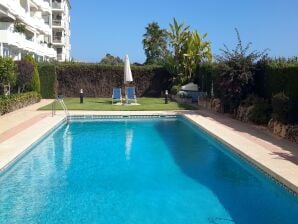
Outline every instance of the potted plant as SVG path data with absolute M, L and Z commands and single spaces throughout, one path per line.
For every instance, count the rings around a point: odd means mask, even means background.
M 22 33 L 24 34 L 26 32 L 26 28 L 25 24 L 22 23 L 18 20 L 16 20 L 14 24 L 14 28 L 15 32 Z

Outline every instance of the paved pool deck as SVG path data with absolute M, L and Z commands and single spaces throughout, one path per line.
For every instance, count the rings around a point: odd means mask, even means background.
M 70 111 L 70 115 L 134 115 L 181 114 L 213 136 L 220 141 L 229 146 L 234 151 L 248 160 L 260 168 L 293 191 L 298 193 L 298 144 L 293 143 L 276 137 L 271 134 L 264 128 L 241 122 L 223 115 L 201 109 L 193 111 L 179 111 L 175 112 L 159 111 Z M 65 115 L 63 111 L 57 111 L 56 115 L 52 117 L 51 111 L 38 111 L 37 109 L 52 102 L 52 100 L 43 100 L 39 103 L 2 116 L 0 116 L 0 171 L 4 169 L 11 164 L 31 146 L 35 142 L 65 120 Z

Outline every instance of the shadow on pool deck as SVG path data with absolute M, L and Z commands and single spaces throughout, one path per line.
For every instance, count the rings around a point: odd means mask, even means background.
M 188 114 L 192 115 L 197 114 L 202 116 L 207 119 L 212 120 L 218 123 L 229 128 L 249 140 L 255 142 L 270 151 L 272 155 L 276 155 L 276 159 L 282 159 L 287 160 L 297 165 L 298 165 L 298 144 L 285 139 L 283 139 L 273 135 L 266 127 L 254 125 L 249 123 L 245 123 L 232 118 L 227 115 L 223 114 L 216 113 L 205 109 L 201 109 L 196 111 L 185 111 L 184 114 Z

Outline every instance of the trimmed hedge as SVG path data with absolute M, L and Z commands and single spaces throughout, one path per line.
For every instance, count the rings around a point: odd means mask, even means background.
M 289 97 L 288 97 L 282 92 L 273 96 L 272 100 L 272 104 L 273 110 L 272 118 L 283 123 L 288 123 L 289 119 Z
M 298 63 L 284 62 L 278 62 L 275 61 L 267 63 L 258 63 L 255 81 L 256 92 L 258 95 L 267 99 L 272 99 L 273 96 L 279 93 L 283 93 L 289 98 L 288 107 L 288 114 L 284 116 L 288 118 L 283 117 L 281 121 L 287 123 L 298 123 Z
M 121 66 L 109 66 L 97 64 L 69 63 L 57 65 L 56 70 L 58 85 L 58 93 L 70 97 L 79 97 L 80 88 L 84 90 L 84 95 L 88 97 L 111 97 L 113 87 L 120 87 L 124 89 L 123 79 L 124 73 L 123 75 L 124 68 Z M 143 97 L 150 96 L 157 97 L 161 96 L 164 91 L 170 87 L 170 74 L 163 67 L 151 66 L 131 66 L 134 81 L 130 85 L 136 87 L 136 93 L 138 97 L 142 96 Z
M 298 98 L 298 63 L 268 63 L 262 64 L 260 63 L 257 67 L 255 78 L 255 82 L 256 92 L 259 96 L 269 99 L 274 95 L 280 92 L 284 92 L 288 96 L 291 98 Z
M 51 64 L 39 64 L 38 68 L 40 76 L 41 92 L 40 91 L 42 98 L 47 99 L 51 99 L 56 97 L 57 89 L 57 82 L 56 69 L 55 65 Z
M 59 94 L 69 97 L 78 97 L 80 89 L 84 89 L 84 95 L 88 97 L 111 97 L 113 87 L 120 87 L 124 88 L 123 80 L 124 76 L 123 71 L 124 70 L 123 66 L 110 66 L 97 64 L 79 63 L 61 63 L 49 64 L 39 64 L 39 68 L 41 87 L 41 94 L 43 98 L 54 98 Z M 162 95 L 165 90 L 170 88 L 170 75 L 165 68 L 158 66 L 131 66 L 134 81 L 130 85 L 136 87 L 136 93 L 138 97 L 143 96 L 153 96 L 157 97 Z
M 6 97 L 4 96 L 0 96 L 0 115 L 2 115 L 24 107 L 35 103 L 39 102 L 41 98 L 40 94 L 36 92 L 26 92 L 28 93 L 14 94 L 10 95 Z

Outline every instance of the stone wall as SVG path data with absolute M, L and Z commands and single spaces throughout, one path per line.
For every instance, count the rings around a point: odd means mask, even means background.
M 268 127 L 271 132 L 275 135 L 289 140 L 294 142 L 298 143 L 298 125 L 294 125 L 284 124 L 278 121 L 271 119 L 268 124 Z
M 284 124 L 275 120 L 271 119 L 268 124 L 268 128 L 273 134 L 282 138 L 290 140 L 290 141 L 298 143 L 298 125 L 294 125 Z M 198 102 L 199 106 L 215 112 L 222 112 L 221 107 L 220 100 L 215 98 L 216 99 L 205 98 L 201 98 Z M 239 106 L 236 114 L 235 119 L 239 120 L 243 122 L 249 122 L 249 115 L 251 111 L 254 107 L 253 105 L 249 106 Z
M 242 106 L 240 105 L 237 110 L 236 117 L 236 119 L 244 122 L 249 122 L 249 114 L 254 107 L 255 106 Z
M 221 109 L 221 103 L 220 99 L 216 98 L 212 98 L 212 99 L 205 97 L 200 97 L 198 101 L 198 105 L 202 107 L 210 110 L 215 112 L 219 112 L 223 111 Z

